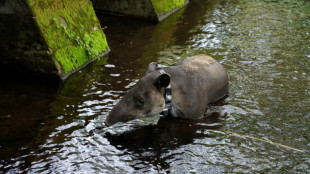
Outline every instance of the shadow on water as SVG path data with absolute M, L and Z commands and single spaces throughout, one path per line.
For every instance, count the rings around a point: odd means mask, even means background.
M 29 153 L 29 149 L 25 148 L 25 147 L 34 140 L 48 115 L 50 114 L 49 109 L 50 104 L 54 101 L 56 93 L 60 85 L 60 81 L 53 79 L 46 79 L 46 77 L 38 76 L 23 69 L 13 69 L 10 67 L 4 66 L 0 66 L 0 119 L 0 152 L 1 160 L 6 161 L 22 155 Z

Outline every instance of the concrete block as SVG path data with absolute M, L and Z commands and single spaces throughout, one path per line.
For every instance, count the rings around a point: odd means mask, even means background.
M 72 0 L 68 1 L 58 0 L 5 0 L 0 2 L 0 63 L 5 63 L 18 66 L 21 65 L 32 71 L 59 78 L 64 80 L 71 74 L 93 61 L 99 56 L 107 53 L 109 50 L 105 35 L 102 30 L 98 20 L 93 9 L 92 3 L 88 0 Z
M 170 15 L 178 10 L 184 6 L 188 3 L 188 0 L 134 0 L 136 1 L 130 0 L 90 0 L 94 3 L 94 8 L 99 12 L 115 15 L 120 15 L 138 18 L 153 21 L 159 22 L 163 20 Z

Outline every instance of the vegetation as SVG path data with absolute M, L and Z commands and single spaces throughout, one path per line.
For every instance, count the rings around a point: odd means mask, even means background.
M 155 12 L 159 14 L 163 13 L 170 12 L 176 8 L 179 7 L 183 6 L 185 2 L 185 0 L 151 0 L 153 5 L 155 9 Z
M 50 50 L 50 52 L 61 66 L 63 72 L 66 74 L 81 66 L 85 63 L 93 59 L 100 54 L 108 50 L 108 45 L 106 39 L 99 22 L 96 16 L 91 3 L 89 0 L 74 0 L 70 1 L 52 0 L 27 0 L 28 3 L 35 17 L 38 26 Z

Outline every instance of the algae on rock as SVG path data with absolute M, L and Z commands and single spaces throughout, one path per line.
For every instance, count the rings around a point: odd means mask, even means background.
M 185 0 L 151 0 L 152 3 L 154 7 L 156 13 L 159 14 L 170 12 L 174 10 L 176 8 L 178 8 L 184 6 L 186 2 Z
M 58 67 L 58 73 L 62 79 L 63 79 L 78 69 L 94 59 L 101 54 L 108 52 L 109 50 L 105 35 L 102 30 L 99 22 L 96 16 L 92 5 L 89 0 L 73 0 L 69 1 L 55 0 L 27 0 L 36 22 L 45 41 L 52 57 L 55 62 L 56 67 Z

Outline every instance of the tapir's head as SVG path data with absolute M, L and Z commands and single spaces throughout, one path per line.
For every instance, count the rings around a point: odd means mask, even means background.
M 107 117 L 105 121 L 105 125 L 109 126 L 117 122 L 126 122 L 136 118 L 149 117 L 153 116 L 162 112 L 165 106 L 165 98 L 164 96 L 165 92 L 165 88 L 169 85 L 170 81 L 170 76 L 165 73 L 162 74 L 157 71 L 152 72 L 148 73 L 134 85 L 120 101 L 116 104 Z

